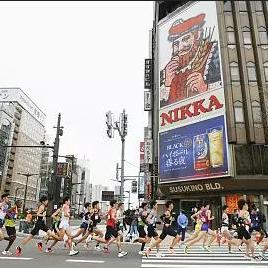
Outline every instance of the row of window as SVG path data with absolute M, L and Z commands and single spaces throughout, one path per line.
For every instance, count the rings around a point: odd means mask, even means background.
M 243 42 L 246 48 L 250 48 L 252 47 L 252 43 L 251 32 L 249 27 L 243 27 L 242 30 Z M 259 26 L 258 31 L 260 42 L 261 45 L 267 45 L 268 43 L 268 36 L 267 31 L 265 27 L 260 27 Z M 235 37 L 234 28 L 229 26 L 228 28 L 227 26 L 227 39 L 228 45 L 235 45 L 236 43 Z
M 230 65 L 230 70 L 232 84 L 234 82 L 240 82 L 240 79 L 239 66 L 237 62 L 231 62 Z M 246 65 L 248 77 L 248 79 L 250 83 L 255 82 L 257 82 L 256 71 L 255 63 L 251 62 L 248 62 Z M 265 81 L 268 82 L 268 62 L 265 62 L 263 65 L 264 73 L 265 77 Z
M 243 123 L 245 122 L 244 115 L 244 110 L 243 103 L 239 101 L 237 101 L 234 103 L 235 121 L 237 123 Z M 254 123 L 261 124 L 262 122 L 262 113 L 260 103 L 257 101 L 253 101 L 252 103 L 252 107 L 253 119 Z
M 241 12 L 247 12 L 247 6 L 246 1 L 237 1 L 238 3 L 240 13 Z M 262 1 L 254 1 L 255 7 L 255 11 L 258 12 L 262 12 L 263 10 L 263 8 Z M 225 1 L 224 6 L 224 11 L 227 12 L 231 12 L 232 10 L 232 8 L 231 1 Z

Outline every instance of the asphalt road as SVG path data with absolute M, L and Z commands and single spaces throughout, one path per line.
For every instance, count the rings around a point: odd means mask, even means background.
M 39 253 L 35 244 L 37 240 L 33 240 L 29 244 L 25 246 L 22 256 L 18 258 L 14 256 L 10 257 L 0 256 L 0 267 L 9 268 L 45 268 L 49 267 L 62 268 L 90 267 L 91 268 L 124 268 L 197 268 L 201 267 L 218 268 L 268 268 L 268 261 L 260 260 L 254 261 L 244 258 L 244 254 L 235 249 L 233 253 L 229 254 L 226 246 L 219 247 L 214 245 L 211 252 L 206 252 L 199 246 L 195 246 L 189 250 L 189 254 L 184 254 L 183 249 L 177 247 L 172 255 L 168 251 L 168 247 L 163 245 L 160 251 L 163 255 L 162 257 L 156 256 L 154 249 L 148 257 L 138 255 L 139 245 L 130 245 L 124 244 L 124 249 L 130 253 L 123 258 L 117 258 L 116 246 L 111 246 L 111 252 L 108 254 L 101 252 L 94 251 L 94 241 L 90 246 L 89 250 L 85 249 L 82 245 L 77 248 L 81 252 L 75 256 L 69 257 L 67 250 L 63 248 L 62 242 L 56 248 L 54 253 Z M 3 251 L 6 241 L 0 243 L 0 250 Z M 11 249 L 13 250 L 20 241 L 16 241 L 15 246 Z
M 33 240 L 24 247 L 23 254 L 19 257 L 13 256 L 7 257 L 0 254 L 0 267 L 11 268 L 18 266 L 18 268 L 30 268 L 53 267 L 58 268 L 65 267 L 63 268 L 88 267 L 89 264 L 91 268 L 109 268 L 113 267 L 120 268 L 140 268 L 142 257 L 137 254 L 139 247 L 138 245 L 123 245 L 123 250 L 128 251 L 128 255 L 122 258 L 118 258 L 116 245 L 112 245 L 110 253 L 97 252 L 94 248 L 95 244 L 94 242 L 90 245 L 90 249 L 88 250 L 83 247 L 83 245 L 76 247 L 81 252 L 77 255 L 72 257 L 68 256 L 69 251 L 63 247 L 63 243 L 61 243 L 55 248 L 55 252 L 51 253 L 42 253 L 38 252 L 36 245 L 37 240 Z M 3 251 L 7 242 L 2 240 L 0 243 L 0 251 Z M 15 246 L 18 245 L 21 239 L 19 237 L 10 251 L 14 252 Z

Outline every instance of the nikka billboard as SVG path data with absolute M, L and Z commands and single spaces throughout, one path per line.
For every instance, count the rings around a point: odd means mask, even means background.
M 159 117 L 159 179 L 160 183 L 221 177 L 229 175 L 228 143 L 226 130 L 225 103 L 221 64 L 216 4 L 214 0 L 194 3 L 176 11 L 166 18 L 159 22 L 157 29 L 158 61 Z

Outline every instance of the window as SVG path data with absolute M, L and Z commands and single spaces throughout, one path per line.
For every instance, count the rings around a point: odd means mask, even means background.
M 255 11 L 258 12 L 262 12 L 262 10 L 263 12 L 262 1 L 254 1 L 255 5 Z
M 234 29 L 232 27 L 228 27 L 227 30 L 227 41 L 229 45 L 231 44 L 235 44 L 235 38 Z
M 256 71 L 255 64 L 253 62 L 249 62 L 248 64 L 247 62 L 247 69 L 249 82 L 256 82 L 257 78 L 256 80 Z
M 257 101 L 253 101 L 252 103 L 252 107 L 253 119 L 254 123 L 262 123 L 262 113 L 260 103 Z
M 259 29 L 259 33 L 260 43 L 262 45 L 267 45 L 268 43 L 268 37 L 266 29 L 264 27 L 260 27 Z
M 266 62 L 264 63 L 264 67 L 265 79 L 267 83 L 268 81 L 268 62 Z
M 234 81 L 240 81 L 239 68 L 238 63 L 234 62 L 232 62 L 231 64 L 230 62 L 230 66 L 231 80 Z
M 237 100 L 234 104 L 235 118 L 235 122 L 238 123 L 244 123 L 244 115 L 243 106 L 242 102 L 238 101 Z
M 225 12 L 229 12 L 233 10 L 232 9 L 231 1 L 225 1 L 224 4 L 224 10 Z
M 239 11 L 242 12 L 246 12 L 247 10 L 247 6 L 246 1 L 238 1 L 239 5 Z
M 242 29 L 243 33 L 242 31 L 243 38 L 243 42 L 246 48 L 248 49 L 252 47 L 251 44 L 252 46 L 251 34 L 250 29 L 247 27 L 245 27 Z

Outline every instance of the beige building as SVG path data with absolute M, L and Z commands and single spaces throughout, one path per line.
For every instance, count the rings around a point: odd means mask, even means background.
M 23 148 L 15 147 L 10 149 L 6 157 L 6 172 L 2 175 L 1 192 L 9 193 L 11 198 L 15 198 L 23 200 L 25 191 L 26 181 L 26 177 L 17 173 L 21 173 L 38 174 L 33 176 L 29 177 L 26 199 L 26 207 L 30 208 L 35 206 L 39 196 L 40 180 L 41 154 L 41 148 Z M 14 107 L 12 116 L 13 118 L 14 131 L 10 136 L 10 144 L 13 146 L 35 146 L 40 145 L 40 141 L 44 140 L 45 129 L 44 124 L 45 115 L 21 89 L 17 88 L 2 88 L 0 91 L 0 103 Z
M 234 205 L 237 199 L 243 197 L 257 205 L 268 215 L 268 167 L 267 163 L 268 157 L 268 34 L 268 1 L 216 1 L 217 19 L 218 17 L 219 40 L 223 77 L 226 113 L 229 154 L 228 157 L 233 166 L 229 177 L 218 177 L 202 180 L 176 181 L 175 177 L 172 183 L 159 184 L 157 197 L 175 200 L 178 206 L 188 211 L 193 207 L 208 198 L 213 201 L 213 212 L 219 220 L 221 213 L 221 206 L 226 203 Z M 155 24 L 153 40 L 156 41 L 152 44 L 155 67 L 154 75 L 158 78 L 158 67 L 159 36 L 157 36 L 159 28 L 159 21 L 164 21 L 179 13 L 187 10 L 191 12 L 190 5 L 197 1 L 155 1 Z M 156 81 L 153 91 L 155 99 L 154 108 L 154 157 L 158 159 L 158 135 L 159 89 Z M 212 12 L 209 10 L 200 10 L 198 14 Z M 178 27 L 174 26 L 172 30 L 177 31 L 182 30 Z M 196 20 L 201 19 L 197 16 Z M 155 168 L 154 172 L 158 172 Z

